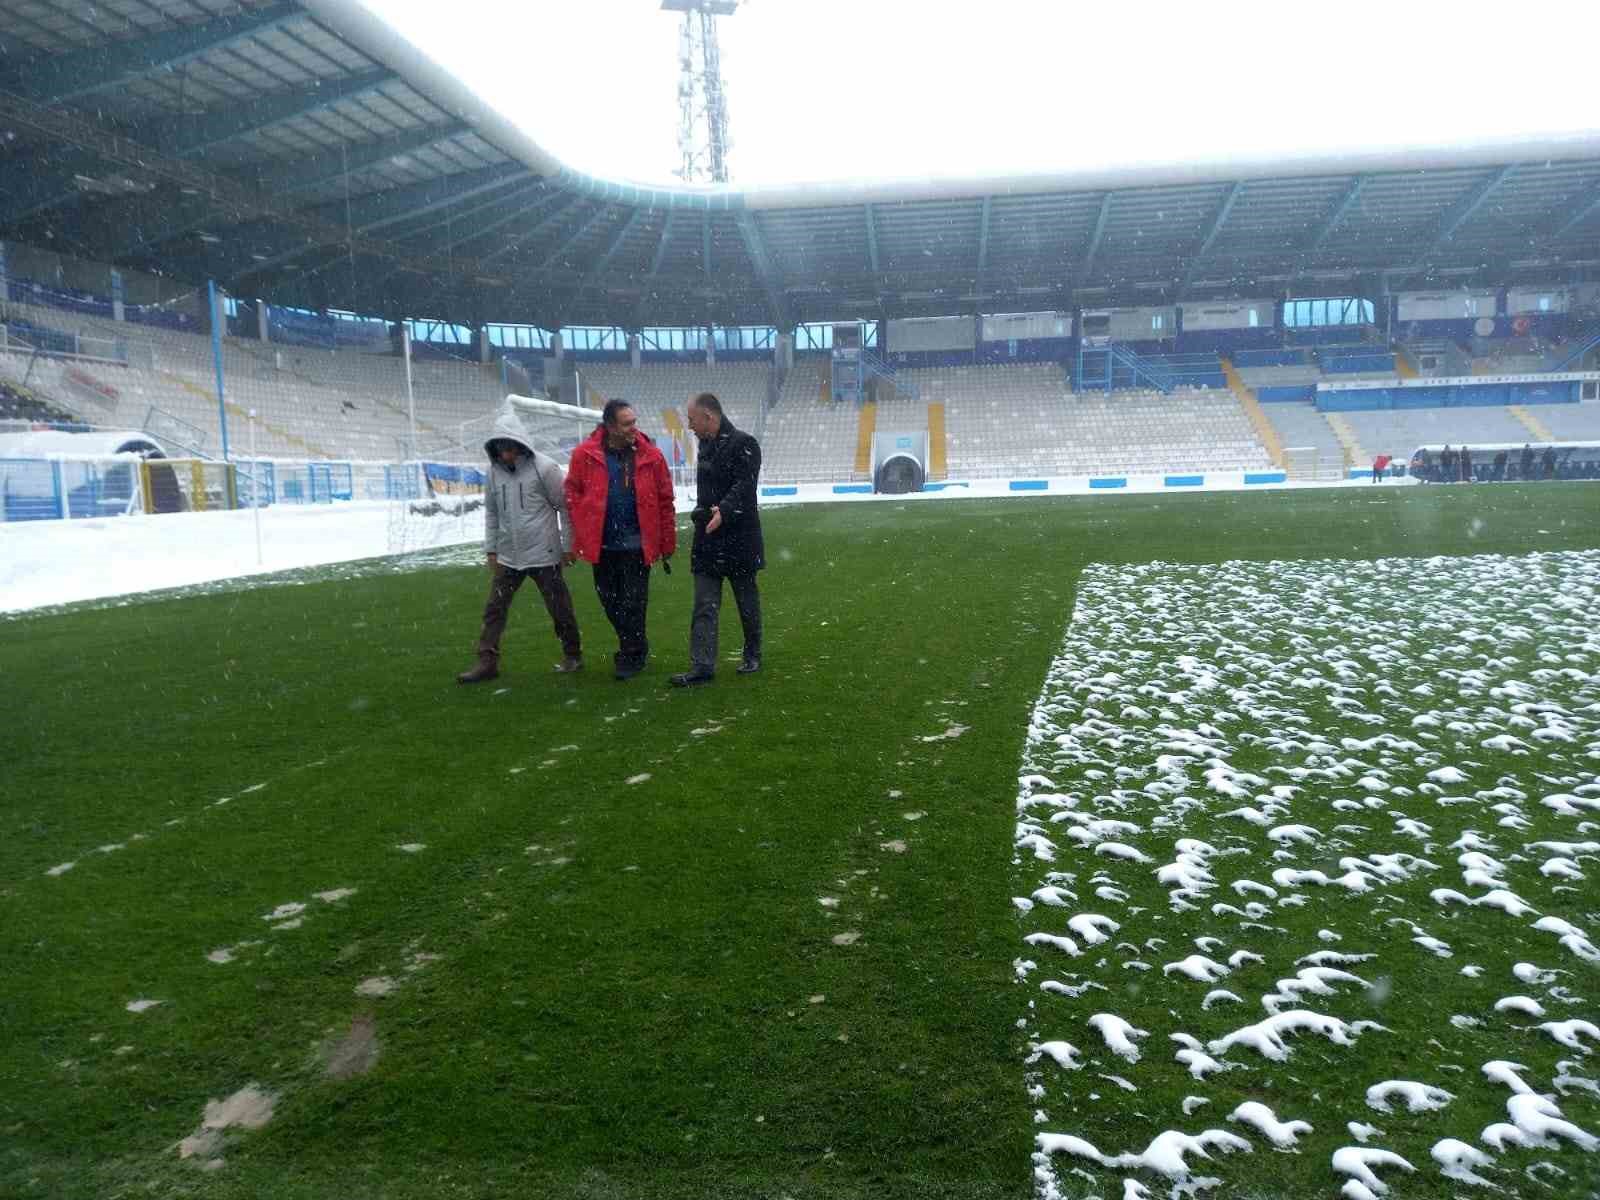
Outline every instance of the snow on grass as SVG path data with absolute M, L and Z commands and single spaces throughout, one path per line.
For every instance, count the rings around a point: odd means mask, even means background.
M 1215 1149 L 1281 1149 L 1297 1191 L 1376 1200 L 1420 1163 L 1436 1188 L 1502 1186 L 1519 1171 L 1549 1195 L 1595 1167 L 1559 1163 L 1557 1155 L 1600 1150 L 1600 1082 L 1585 1068 L 1600 1045 L 1592 985 L 1600 911 L 1585 885 L 1600 848 L 1600 551 L 1401 562 L 1293 562 L 1089 567 L 1080 581 L 1077 611 L 1030 718 L 1015 805 L 1013 917 L 1040 962 L 1017 960 L 1013 976 L 1030 996 L 1022 1022 L 1024 1076 L 1037 1129 L 1034 1180 L 1041 1200 L 1082 1190 L 1138 1195 L 1250 1185 L 1252 1160 L 1217 1167 L 1229 1180 L 1194 1174 Z M 1157 1112 L 1190 1114 L 1217 1101 L 1241 1134 L 1163 1129 Z M 1087 1069 L 1119 1086 L 1089 1106 L 1074 1073 Z M 1145 1127 L 1146 1152 L 1101 1152 Z M 1529 1148 L 1547 1155 L 1532 1166 L 1500 1159 Z M 1387 1132 L 1357 1119 L 1372 1110 L 1388 1114 Z

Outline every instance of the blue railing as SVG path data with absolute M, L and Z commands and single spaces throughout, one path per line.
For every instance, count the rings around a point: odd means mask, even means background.
M 1178 382 L 1159 360 L 1144 357 L 1123 346 L 1110 342 L 1097 345 L 1080 343 L 1074 379 L 1075 391 L 1109 391 L 1136 388 L 1148 388 L 1164 393 L 1169 393 Z
M 1546 369 L 1552 371 L 1564 371 L 1581 362 L 1584 355 L 1600 345 L 1600 326 L 1593 326 L 1578 335 L 1579 347 L 1575 350 L 1562 352 Z
M 863 374 L 863 383 L 868 378 L 881 378 L 891 383 L 902 397 L 914 400 L 919 398 L 918 389 L 908 381 L 899 380 L 894 366 L 870 351 L 864 349 L 859 352 L 859 360 Z

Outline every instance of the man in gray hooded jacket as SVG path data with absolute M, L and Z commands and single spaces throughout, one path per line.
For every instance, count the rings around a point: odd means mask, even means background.
M 571 597 L 561 570 L 572 562 L 573 527 L 566 509 L 562 472 L 557 461 L 536 451 L 521 419 L 508 407 L 499 417 L 485 446 L 490 462 L 485 493 L 485 549 L 492 582 L 477 646 L 477 666 L 456 676 L 459 683 L 470 684 L 494 679 L 499 673 L 499 646 L 513 598 L 525 580 L 531 578 L 540 591 L 565 655 L 555 669 L 566 674 L 582 668 L 580 636 Z

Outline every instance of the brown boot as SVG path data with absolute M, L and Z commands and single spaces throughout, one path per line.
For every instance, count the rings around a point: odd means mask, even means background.
M 583 664 L 582 657 L 577 655 L 566 656 L 560 663 L 555 665 L 554 670 L 558 673 L 574 673 L 582 670 Z
M 457 682 L 461 684 L 471 684 L 483 682 L 495 679 L 499 674 L 497 656 L 484 655 L 479 658 L 477 665 L 473 668 L 457 675 Z

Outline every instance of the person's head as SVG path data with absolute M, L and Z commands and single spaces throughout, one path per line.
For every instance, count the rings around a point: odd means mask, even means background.
M 715 437 L 720 431 L 723 420 L 723 411 L 719 398 L 709 392 L 696 395 L 687 405 L 687 423 L 697 437 L 704 439 Z
M 608 444 L 619 449 L 625 446 L 631 447 L 636 444 L 638 434 L 636 413 L 630 403 L 619 400 L 609 400 L 602 411 L 602 422 Z
M 496 438 L 491 440 L 489 448 L 491 458 L 508 467 L 514 467 L 520 456 L 525 452 L 523 447 L 513 439 L 505 438 Z

